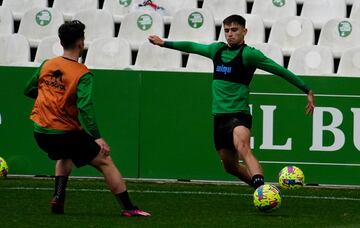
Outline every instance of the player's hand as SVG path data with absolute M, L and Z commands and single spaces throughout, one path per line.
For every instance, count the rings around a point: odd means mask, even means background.
M 100 146 L 100 153 L 104 155 L 104 156 L 108 156 L 110 153 L 110 148 L 109 146 L 103 138 L 99 138 L 94 141 Z
M 157 45 L 163 47 L 164 45 L 164 40 L 162 40 L 159 36 L 155 35 L 150 35 L 148 38 L 149 42 L 155 45 Z
M 312 90 L 311 89 L 307 95 L 308 104 L 306 106 L 306 114 L 313 114 L 314 108 L 315 108 L 314 99 L 314 94 Z

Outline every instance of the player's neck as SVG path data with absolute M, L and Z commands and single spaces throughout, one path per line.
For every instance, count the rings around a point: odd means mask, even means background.
M 72 50 L 64 50 L 63 57 L 73 60 L 78 61 L 79 57 L 79 55 L 78 51 Z

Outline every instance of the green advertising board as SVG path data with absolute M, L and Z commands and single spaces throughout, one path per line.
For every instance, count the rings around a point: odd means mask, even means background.
M 106 70 L 95 70 L 94 100 L 99 127 L 102 134 L 112 148 L 112 157 L 125 177 L 160 179 L 219 180 L 237 180 L 224 172 L 213 145 L 211 106 L 211 74 L 183 72 L 157 72 Z M 252 144 L 253 150 L 263 166 L 265 175 L 267 181 L 276 181 L 278 173 L 283 166 L 293 164 L 301 168 L 305 172 L 306 183 L 323 184 L 360 185 L 360 92 L 358 88 L 360 78 L 344 77 L 325 77 L 303 76 L 303 80 L 316 92 L 316 109 L 313 116 L 305 115 L 306 96 L 299 90 L 282 79 L 268 75 L 257 75 L 252 82 L 250 101 L 253 115 Z M 28 118 L 33 102 L 22 94 L 25 83 L 35 70 L 31 68 L 22 68 L 0 67 L 0 156 L 4 157 L 10 165 L 10 174 L 29 175 L 52 175 L 54 163 L 48 160 L 45 154 L 36 147 L 32 134 L 32 123 Z M 96 176 L 100 175 L 92 168 L 88 167 L 83 169 L 74 169 L 73 176 Z

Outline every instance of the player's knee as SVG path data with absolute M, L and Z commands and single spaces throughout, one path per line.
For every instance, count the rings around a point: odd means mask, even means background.
M 98 154 L 98 156 L 90 163 L 97 168 L 102 169 L 104 167 L 105 167 L 109 166 L 113 164 L 112 160 L 110 156 L 105 156 Z
M 241 142 L 238 142 L 235 146 L 238 152 L 239 152 L 242 157 L 247 157 L 250 153 L 251 155 L 251 149 L 249 144 L 248 143 L 244 141 L 239 141 Z

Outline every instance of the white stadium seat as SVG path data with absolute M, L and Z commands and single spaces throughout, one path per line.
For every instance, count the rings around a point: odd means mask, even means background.
M 48 37 L 41 40 L 38 46 L 35 57 L 35 61 L 33 62 L 42 63 L 44 60 L 59 56 L 63 54 L 63 49 L 60 43 L 60 38 L 59 40 L 58 36 L 50 36 L 52 37 Z
M 25 12 L 33 8 L 39 7 L 44 8 L 48 6 L 48 0 L 3 0 L 2 6 L 5 6 L 9 8 L 12 12 L 12 14 L 15 20 L 21 20 L 21 19 Z
M 147 40 L 149 35 L 157 35 L 164 38 L 164 25 L 163 20 L 161 15 L 155 12 L 149 11 L 136 11 L 127 15 L 124 19 L 121 25 L 118 36 L 127 40 L 130 44 L 132 49 L 137 50 L 142 43 Z
M 198 42 L 210 42 L 215 40 L 216 31 L 215 30 L 215 24 L 214 19 L 212 15 L 208 10 L 202 9 L 185 9 L 177 11 L 175 15 L 171 24 L 169 34 L 169 40 L 186 40 Z
M 54 0 L 53 7 L 55 9 L 56 9 L 64 15 L 65 22 L 73 19 L 76 13 L 82 10 L 93 9 L 98 9 L 98 0 Z
M 134 0 L 104 0 L 103 9 L 109 11 L 113 16 L 114 21 L 118 23 L 121 23 L 126 15 L 131 12 L 132 9 L 134 4 Z
M 350 15 L 350 19 L 351 19 L 355 20 L 360 21 L 360 1 L 356 1 L 352 6 Z
M 273 24 L 270 34 L 268 43 L 277 45 L 281 47 L 284 55 L 289 56 L 294 49 L 304 46 L 313 45 L 315 42 L 315 34 L 313 25 L 310 19 L 305 18 L 296 16 L 285 17 L 280 19 Z
M 252 44 L 251 46 L 259 50 L 266 56 L 270 58 L 280 65 L 283 66 L 284 64 L 284 60 L 282 51 L 280 46 L 276 45 L 277 44 L 262 43 Z M 268 72 L 264 71 L 260 69 L 255 70 L 255 74 L 271 74 Z
M 40 40 L 46 37 L 50 36 L 54 36 L 58 34 L 58 29 L 63 22 L 64 22 L 63 17 L 59 11 L 49 8 L 33 8 L 25 13 L 20 23 L 19 30 L 19 34 L 23 35 L 27 38 L 29 42 L 31 47 L 35 47 L 39 44 Z
M 262 17 L 265 25 L 267 28 L 271 27 L 274 22 L 279 19 L 283 17 L 290 16 L 295 16 L 296 14 L 297 6 L 295 0 L 254 0 L 254 2 L 251 14 L 257 15 Z
M 144 70 L 155 70 L 159 71 L 164 70 L 172 70 L 181 68 L 182 57 L 180 51 L 164 48 L 151 44 L 148 42 L 144 42 L 140 47 L 137 56 L 135 64 L 135 69 Z
M 85 24 L 86 28 L 85 29 L 85 43 L 86 47 L 94 40 L 98 38 L 114 37 L 115 28 L 114 27 L 114 23 L 112 15 L 108 12 L 103 10 L 94 9 L 90 9 L 88 10 L 84 10 L 79 12 L 75 14 L 74 19 L 80 21 Z
M 344 18 L 345 19 L 333 19 L 327 22 L 323 27 L 320 34 L 318 45 L 322 46 L 326 46 L 331 48 L 335 57 L 339 58 L 343 52 L 354 47 L 359 45 L 360 35 L 360 22 Z
M 315 28 L 317 29 L 321 29 L 324 24 L 329 20 L 335 18 L 345 18 L 346 16 L 346 5 L 345 0 L 312 0 L 310 1 L 304 1 L 303 7 L 301 12 L 301 16 L 308 18 L 313 22 Z
M 168 24 L 171 23 L 172 20 L 177 11 L 181 9 L 190 9 L 197 8 L 197 0 L 155 0 L 154 3 L 155 3 L 159 6 L 164 8 L 165 10 L 165 15 L 163 15 L 164 23 Z
M 23 35 L 17 34 L 10 34 L 12 35 L 0 36 L 0 65 L 4 66 L 8 65 L 9 66 L 26 65 L 26 63 L 30 61 L 30 48 L 29 44 L 27 40 Z
M 14 23 L 12 14 L 9 8 L 0 6 L 0 35 L 8 35 L 13 33 L 14 29 Z
M 245 42 L 248 44 L 260 43 L 264 43 L 265 41 L 265 27 L 263 21 L 261 17 L 257 15 L 247 14 L 243 14 L 240 16 L 242 16 L 246 19 L 246 23 L 245 27 L 246 27 L 248 31 L 245 37 Z M 222 26 L 218 40 L 221 41 L 226 42 L 223 26 Z
M 288 69 L 292 71 L 296 74 L 307 75 L 324 75 L 328 76 L 334 74 L 334 61 L 332 53 L 330 48 L 312 45 L 311 46 L 307 46 L 299 48 L 295 50 L 290 58 L 289 63 Z
M 247 11 L 247 5 L 246 0 L 204 0 L 202 8 L 205 9 L 209 10 L 213 15 L 215 20 L 216 25 L 221 25 L 223 20 L 227 17 L 234 14 L 245 14 Z
M 210 59 L 206 57 L 200 55 L 194 54 L 189 54 L 189 57 L 186 65 L 186 69 L 187 71 L 198 72 L 213 72 L 213 61 Z
M 94 40 L 89 47 L 85 61 L 85 65 L 86 65 L 90 68 L 113 69 L 120 69 L 128 67 L 131 65 L 132 58 L 131 57 L 131 51 L 129 43 L 125 39 L 119 38 L 115 38 L 111 37 L 109 38 L 102 38 Z
M 341 75 L 354 76 L 360 77 L 360 46 L 358 46 L 344 52 L 342 55 L 340 60 L 338 69 L 337 74 L 341 76 Z

